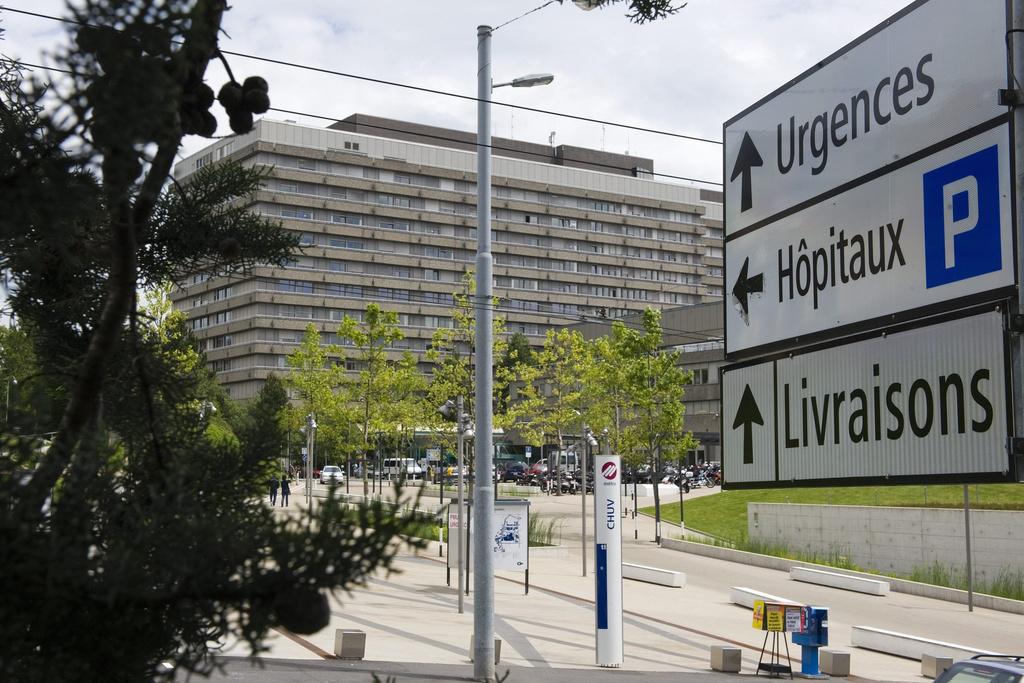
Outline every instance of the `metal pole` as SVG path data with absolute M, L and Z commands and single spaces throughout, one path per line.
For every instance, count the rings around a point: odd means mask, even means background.
M 582 571 L 582 576 L 587 577 L 587 534 L 586 530 L 587 526 L 586 499 L 587 465 L 587 456 L 589 452 L 589 443 L 588 439 L 587 428 L 584 427 L 581 443 L 582 448 L 581 477 L 581 503 L 582 513 L 581 517 L 582 521 L 581 529 Z
M 683 497 L 683 487 L 684 477 L 682 456 L 680 456 L 679 463 L 679 468 L 677 474 L 679 478 L 677 483 L 679 491 L 680 521 L 680 529 L 685 530 L 684 516 L 683 511 L 684 502 Z
M 475 406 L 476 426 L 475 452 L 476 474 L 474 493 L 474 512 L 476 516 L 475 563 L 474 588 L 476 595 L 474 602 L 474 678 L 481 681 L 494 681 L 494 627 L 493 560 L 488 543 L 492 526 L 493 507 L 492 466 L 492 377 L 493 355 L 492 324 L 492 256 L 490 251 L 491 239 L 491 135 L 490 100 L 492 87 L 491 72 L 491 27 L 482 25 L 477 27 L 478 49 L 478 94 L 477 175 L 478 202 L 476 278 L 475 349 L 477 353 Z
M 463 458 L 464 447 L 463 432 L 463 398 L 460 394 L 457 398 L 457 503 L 457 515 L 458 535 L 454 545 L 458 550 L 457 568 L 458 578 L 458 614 L 464 613 L 464 582 L 463 567 L 466 560 L 465 555 L 466 548 L 463 539 L 465 538 L 464 501 Z M 449 551 L 451 553 L 452 539 L 449 539 Z
M 1014 173 L 1016 204 L 1016 230 L 1021 230 L 1024 225 L 1024 106 L 1018 105 L 1013 108 L 1013 137 L 1015 165 Z M 1014 421 L 1013 434 L 1020 437 L 1024 428 L 1024 334 L 1012 335 L 1013 371 L 1016 375 L 1012 383 L 1013 387 Z M 1013 79 L 1009 87 L 1020 91 L 1024 82 L 1024 34 L 1018 31 L 1024 31 L 1024 0 L 1014 0 L 1012 6 L 1012 32 L 1008 35 L 1013 42 L 1011 53 Z M 1024 273 L 1024 240 L 1017 239 L 1017 274 Z M 1024 281 L 1022 281 L 1017 292 L 1017 314 L 1024 314 Z M 1015 455 L 1018 481 L 1024 481 L 1024 457 Z
M 970 517 L 969 490 L 968 485 L 963 484 L 963 491 L 965 522 L 966 567 L 967 575 L 968 609 L 973 613 L 974 602 L 973 597 L 973 574 L 971 544 Z

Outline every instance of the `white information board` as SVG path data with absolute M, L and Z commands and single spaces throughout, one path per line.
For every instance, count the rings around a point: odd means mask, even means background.
M 725 317 L 727 354 L 737 354 L 782 341 L 835 335 L 844 328 L 873 320 L 887 322 L 890 315 L 952 306 L 955 301 L 1013 287 L 1016 280 L 1012 210 L 1011 144 L 1008 125 L 1002 124 L 823 202 L 781 217 L 770 226 L 738 237 L 728 242 L 725 278 L 729 287 Z
M 495 570 L 527 571 L 529 558 L 528 543 L 529 513 L 530 504 L 528 500 L 516 499 L 497 499 L 494 506 L 493 521 L 495 528 L 492 534 L 493 565 Z
M 872 172 L 893 164 L 1007 113 L 998 103 L 997 90 L 1007 87 L 1006 31 L 1008 14 L 1006 0 L 929 0 L 916 2 L 730 120 L 724 126 L 726 189 L 725 221 L 726 237 L 760 224 L 778 214 Z
M 595 455 L 594 495 L 595 513 L 595 615 L 596 637 L 596 665 L 604 667 L 619 667 L 623 662 L 621 521 L 621 461 L 618 455 Z
M 1002 311 L 985 312 L 760 363 L 722 368 L 724 487 L 778 486 L 808 482 L 889 483 L 950 478 L 996 481 L 1011 475 L 1007 441 L 1009 434 L 1005 337 Z
M 464 567 L 469 563 L 470 551 L 468 540 L 468 531 L 470 519 L 470 506 L 468 502 L 464 507 L 462 517 L 463 524 L 460 529 L 459 521 L 458 506 L 456 502 L 448 503 L 448 543 L 447 566 L 451 568 L 460 566 Z M 459 557 L 464 551 L 465 561 L 460 564 Z

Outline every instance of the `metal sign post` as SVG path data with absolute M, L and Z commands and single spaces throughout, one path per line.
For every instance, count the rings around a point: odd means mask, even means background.
M 595 456 L 594 498 L 595 512 L 595 627 L 596 665 L 603 667 L 620 667 L 623 662 L 621 529 L 621 461 L 619 456 L 609 455 Z

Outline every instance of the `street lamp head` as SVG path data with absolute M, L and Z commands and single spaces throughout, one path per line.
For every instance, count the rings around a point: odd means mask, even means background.
M 492 83 L 491 90 L 501 87 L 510 86 L 518 88 L 531 87 L 550 84 L 554 79 L 553 74 L 527 74 L 527 75 L 516 78 L 509 82 L 497 83 Z
M 511 83 L 512 87 L 530 87 L 550 84 L 554 79 L 554 75 L 550 74 L 530 74 L 513 79 Z
M 605 0 L 573 0 L 573 4 L 585 11 L 588 11 L 596 9 L 604 4 Z

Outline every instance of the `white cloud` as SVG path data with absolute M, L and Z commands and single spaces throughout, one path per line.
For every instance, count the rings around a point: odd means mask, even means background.
M 555 83 L 543 88 L 496 91 L 495 99 L 522 105 L 720 140 L 724 121 L 899 10 L 906 3 L 892 0 L 690 0 L 688 7 L 669 19 L 638 27 L 627 22 L 622 5 L 584 14 L 569 3 L 549 6 L 496 31 L 492 42 L 494 78 L 500 80 L 531 72 L 556 73 Z M 476 93 L 476 25 L 497 25 L 541 4 L 541 0 L 376 0 L 369 2 L 326 0 L 247 0 L 235 3 L 226 18 L 224 48 L 371 77 L 471 95 Z M 352 79 L 301 71 L 233 57 L 229 59 L 237 77 L 258 73 L 269 79 L 273 106 L 339 118 L 358 112 L 470 130 L 476 126 L 474 103 Z M 721 149 L 717 146 L 527 112 L 494 107 L 494 134 L 545 143 L 551 131 L 557 131 L 556 142 L 652 157 L 657 171 L 683 176 L 721 180 Z M 36 63 L 63 35 L 52 22 L 0 11 L 6 33 L 0 51 Z M 54 0 L 13 0 L 11 7 L 59 15 L 63 6 Z M 226 79 L 218 65 L 210 69 L 210 82 L 216 88 Z M 204 143 L 191 138 L 186 147 L 190 152 Z M 291 117 L 317 126 L 327 122 Z

